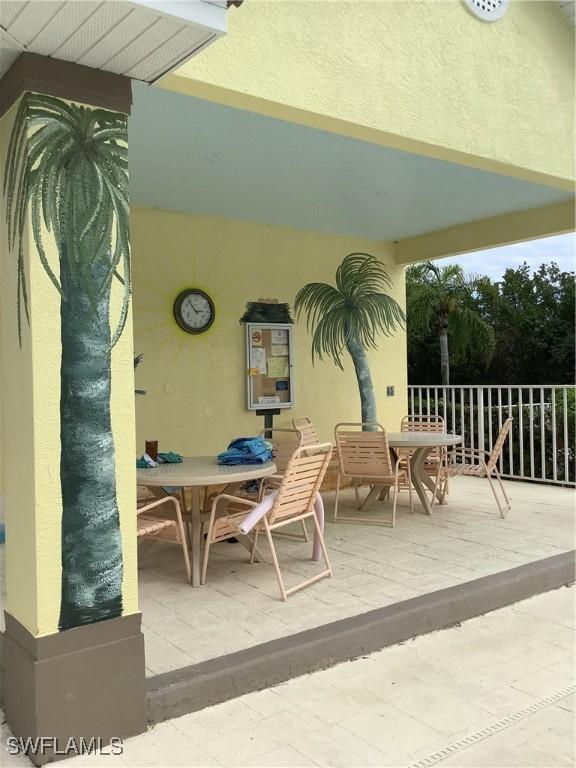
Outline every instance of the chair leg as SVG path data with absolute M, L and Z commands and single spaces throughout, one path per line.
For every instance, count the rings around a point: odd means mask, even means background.
M 486 477 L 490 486 L 501 518 L 505 518 L 505 512 L 504 512 L 497 494 L 496 489 L 490 474 L 487 470 L 486 473 Z
M 407 464 L 407 473 L 408 481 L 409 499 L 410 513 L 414 515 L 413 496 L 412 480 L 411 473 L 411 469 L 410 462 L 408 459 Z
M 437 500 L 437 494 L 439 490 L 440 482 L 440 469 L 438 466 L 436 473 L 434 488 L 432 492 L 432 496 L 430 506 L 431 510 L 432 509 Z M 441 494 L 441 498 L 443 498 L 442 496 Z
M 256 528 L 254 535 L 252 550 L 251 551 L 250 562 L 252 565 L 255 561 L 257 550 L 257 544 L 259 532 L 259 528 Z
M 503 516 L 510 510 L 511 506 L 511 500 L 506 490 L 504 485 L 499 471 L 495 465 L 494 469 L 496 476 L 505 501 L 506 502 L 504 506 L 504 512 Z
M 334 515 L 334 519 L 336 522 L 338 515 L 338 509 L 339 497 L 341 477 L 339 470 L 337 474 L 336 489 L 335 500 Z
M 355 480 L 353 482 L 355 494 L 356 507 L 359 511 L 360 507 L 360 498 L 359 493 L 358 482 L 359 481 Z
M 185 529 L 182 518 L 180 509 L 179 508 L 177 502 L 175 502 L 176 513 L 178 530 L 178 534 L 181 542 L 185 564 L 185 566 L 188 582 L 191 582 L 191 568 L 188 550 L 188 544 Z
M 201 583 L 203 586 L 206 582 L 207 570 L 208 564 L 209 554 L 211 543 L 210 538 L 211 532 L 210 530 L 207 539 L 205 545 L 201 578 Z
M 309 542 L 309 537 L 306 525 L 305 520 L 301 520 L 301 523 L 303 531 L 303 537 L 305 542 Z
M 333 574 L 326 546 L 325 545 L 323 534 L 320 528 L 320 526 L 317 518 L 314 514 L 313 518 L 316 534 L 318 538 L 324 559 L 330 578 Z
M 395 474 L 394 491 L 393 509 L 392 514 L 392 527 L 396 526 L 395 525 L 396 509 L 398 496 L 398 492 L 399 476 L 397 470 Z
M 266 535 L 271 552 L 272 558 L 281 595 L 281 599 L 286 602 L 287 596 L 279 565 L 275 549 L 271 532 L 266 518 L 264 518 L 264 524 Z

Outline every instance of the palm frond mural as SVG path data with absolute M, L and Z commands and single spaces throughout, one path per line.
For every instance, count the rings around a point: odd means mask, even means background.
M 62 496 L 62 588 L 59 626 L 61 630 L 119 616 L 122 612 L 122 552 L 116 491 L 115 458 L 110 411 L 111 377 L 111 353 L 125 326 L 130 302 L 129 200 L 127 146 L 127 118 L 123 114 L 72 104 L 46 95 L 26 93 L 22 98 L 12 129 L 3 183 L 10 250 L 18 256 L 17 289 L 19 342 L 22 346 L 22 319 L 30 320 L 24 252 L 24 234 L 29 214 L 34 241 L 42 267 L 60 295 L 61 318 L 60 477 Z M 123 297 L 119 318 L 111 328 L 110 305 L 113 280 L 120 282 Z M 58 251 L 58 268 L 50 261 L 48 243 L 51 238 Z
M 345 348 L 351 356 L 355 369 L 360 394 L 362 422 L 377 422 L 377 408 L 372 379 L 366 351 L 377 348 L 378 335 L 390 335 L 405 322 L 404 312 L 397 302 L 386 293 L 392 284 L 388 274 L 376 258 L 366 253 L 351 253 L 344 258 L 336 273 L 336 287 L 323 283 L 308 283 L 297 293 L 294 306 L 298 318 L 303 311 L 307 316 L 307 327 L 312 333 L 312 358 L 331 357 L 336 365 L 343 370 L 342 355 Z

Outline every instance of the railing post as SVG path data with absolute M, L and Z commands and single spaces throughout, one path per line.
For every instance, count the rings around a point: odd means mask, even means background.
M 478 448 L 481 450 L 485 450 L 484 416 L 484 391 L 483 387 L 477 387 L 478 419 Z

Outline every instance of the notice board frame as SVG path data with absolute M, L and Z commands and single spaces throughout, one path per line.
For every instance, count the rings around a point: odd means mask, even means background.
M 245 328 L 247 396 L 247 409 L 253 411 L 285 409 L 294 407 L 295 402 L 294 353 L 294 325 L 287 323 L 246 323 Z M 255 374 L 255 369 L 252 350 L 255 348 L 263 349 L 266 356 L 266 364 L 268 368 L 268 359 L 276 357 L 280 359 L 288 358 L 288 375 L 279 377 L 269 376 L 261 373 Z M 283 346 L 269 343 L 268 338 L 272 336 L 272 332 L 284 332 L 288 349 L 288 355 L 274 356 L 270 354 L 272 346 Z M 253 342 L 253 332 L 260 332 L 262 343 L 257 347 Z M 276 385 L 280 382 L 288 382 L 287 396 L 285 390 L 277 390 Z M 262 397 L 278 397 L 278 401 L 260 402 L 257 398 Z M 261 396 L 262 387 L 267 394 Z M 269 388 L 274 387 L 274 394 Z

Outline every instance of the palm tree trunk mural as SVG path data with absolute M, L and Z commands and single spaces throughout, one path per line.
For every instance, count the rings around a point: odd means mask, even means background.
M 18 257 L 18 280 L 17 291 L 20 345 L 22 341 L 20 313 L 22 308 L 29 319 L 23 236 L 29 214 L 37 253 L 47 275 L 61 296 L 60 437 L 60 476 L 62 503 L 62 584 L 59 629 L 63 630 L 119 616 L 122 612 L 122 551 L 116 490 L 114 445 L 110 411 L 112 350 L 125 326 L 130 300 L 130 276 L 128 216 L 127 118 L 123 114 L 71 104 L 55 98 L 37 94 L 24 94 L 13 125 L 4 179 L 9 245 Z M 115 281 L 121 285 L 122 297 L 119 319 L 112 332 L 110 310 L 112 287 Z M 59 261 L 50 258 L 48 237 L 56 247 Z
M 373 385 L 367 356 L 363 347 L 355 340 L 351 338 L 346 341 L 346 346 L 353 362 L 357 379 L 361 403 L 361 419 L 363 423 L 372 422 L 377 422 L 377 411 Z
M 115 459 L 110 412 L 111 377 L 111 338 L 109 316 L 109 294 L 104 292 L 93 309 L 64 257 L 61 261 L 61 283 L 64 297 L 61 302 L 61 339 L 62 343 L 60 412 L 61 448 L 60 471 L 62 502 L 62 589 L 59 627 L 64 629 L 120 615 L 122 611 L 122 552 L 119 531 L 119 516 L 116 497 Z M 60 252 L 66 257 L 65 247 Z

